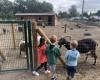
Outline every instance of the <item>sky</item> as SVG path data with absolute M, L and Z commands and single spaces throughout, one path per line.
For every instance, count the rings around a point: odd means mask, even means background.
M 69 9 L 71 5 L 76 5 L 79 12 L 81 13 L 82 9 L 82 2 L 83 0 L 37 0 L 40 1 L 42 1 L 40 2 L 44 1 L 52 3 L 54 7 L 54 11 L 58 12 L 61 11 L 68 11 L 68 9 Z M 84 4 L 85 8 L 84 6 L 84 11 L 91 12 L 97 12 L 95 11 L 100 10 L 100 0 L 85 0 L 83 1 L 85 1 L 85 6 Z M 9 0 L 12 1 L 14 0 Z

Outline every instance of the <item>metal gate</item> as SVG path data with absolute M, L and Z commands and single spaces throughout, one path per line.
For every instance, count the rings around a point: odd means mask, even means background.
M 32 49 L 31 34 L 31 22 L 29 21 L 0 21 L 0 71 L 6 71 L 21 70 L 27 70 L 31 69 L 31 71 L 33 67 L 31 66 L 33 65 L 32 62 L 33 64 L 32 57 Z M 20 52 L 21 50 L 21 54 Z

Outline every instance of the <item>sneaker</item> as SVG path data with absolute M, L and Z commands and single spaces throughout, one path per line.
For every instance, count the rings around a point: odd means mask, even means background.
M 57 77 L 52 77 L 51 80 L 57 80 Z
M 39 76 L 39 73 L 35 71 L 33 71 L 32 74 L 36 76 Z
M 73 78 L 71 78 L 71 80 L 76 80 Z
M 50 72 L 51 71 L 47 70 L 46 69 L 45 74 L 49 74 Z

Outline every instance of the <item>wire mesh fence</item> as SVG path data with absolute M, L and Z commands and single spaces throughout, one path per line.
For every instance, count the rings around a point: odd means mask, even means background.
M 20 54 L 20 41 L 25 41 L 25 32 L 24 30 L 25 26 L 25 22 L 22 21 L 21 23 L 20 21 L 18 22 L 11 21 L 5 22 L 1 21 L 0 24 L 0 52 L 1 50 L 0 57 L 0 69 L 1 71 L 8 70 L 24 69 L 27 69 L 27 66 L 28 62 L 27 64 L 26 52 L 24 51 L 23 50 L 21 56 Z

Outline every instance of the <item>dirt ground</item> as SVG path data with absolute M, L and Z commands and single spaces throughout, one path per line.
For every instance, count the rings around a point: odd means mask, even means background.
M 76 80 L 100 80 L 100 54 L 99 55 L 100 49 L 100 28 L 99 28 L 95 26 L 90 26 L 82 25 L 82 27 L 81 28 L 77 28 L 77 26 L 75 26 L 75 23 L 67 22 L 62 22 L 58 24 L 60 26 L 52 27 L 47 26 L 46 28 L 42 28 L 43 30 L 47 35 L 49 37 L 53 34 L 57 35 L 58 36 L 58 40 L 61 36 L 65 36 L 69 35 L 72 36 L 72 39 L 76 39 L 77 40 L 89 37 L 94 39 L 98 42 L 98 46 L 96 52 L 98 57 L 96 66 L 92 65 L 93 63 L 93 58 L 89 57 L 87 62 L 85 63 L 83 63 L 84 59 L 85 59 L 85 55 L 83 53 L 81 56 L 79 60 L 77 71 L 76 76 L 75 75 Z M 1 72 L 0 75 L 0 80 L 50 80 L 50 78 L 48 78 L 46 74 L 45 75 L 43 70 L 39 72 L 40 74 L 40 76 L 38 77 L 32 75 L 31 72 L 24 71 L 10 72 Z M 66 80 L 66 71 L 63 67 L 63 66 L 59 61 L 58 59 L 57 68 L 57 74 L 58 80 Z M 67 31 L 68 32 L 64 33 L 64 28 L 63 28 L 65 23 L 67 23 Z M 63 57 L 63 55 L 66 50 L 63 46 L 61 49 L 62 55 L 62 59 Z M 92 35 L 90 36 L 84 36 L 85 33 L 89 33 Z M 70 29 L 73 28 L 73 30 Z M 87 32 L 86 30 L 87 28 Z M 67 37 L 66 39 L 68 39 Z

